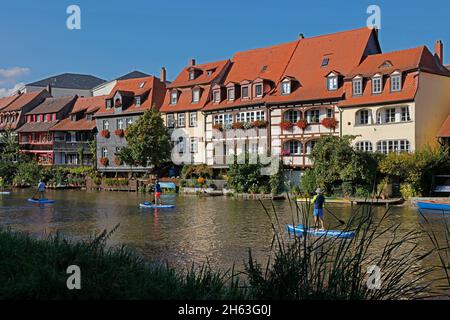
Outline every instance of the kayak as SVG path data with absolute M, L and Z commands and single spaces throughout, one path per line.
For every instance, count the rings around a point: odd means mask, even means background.
M 450 202 L 446 202 L 428 201 L 419 201 L 418 203 L 417 201 L 418 208 L 424 210 L 430 210 L 441 211 L 441 212 L 445 211 L 448 213 L 450 213 Z
M 306 227 L 300 224 L 296 226 L 290 225 L 287 226 L 287 227 L 289 234 L 293 234 L 296 236 L 300 237 L 306 233 L 318 237 L 327 237 L 342 238 L 347 239 L 354 238 L 356 234 L 354 231 L 350 231 L 328 230 L 320 230 L 313 228 L 304 228 Z
M 30 198 L 29 197 L 28 201 L 34 203 L 46 204 L 50 204 L 55 202 L 54 200 L 44 199 L 40 199 L 38 200 Z
M 141 203 L 139 204 L 140 208 L 175 208 L 175 206 L 173 205 L 156 205 L 149 203 Z

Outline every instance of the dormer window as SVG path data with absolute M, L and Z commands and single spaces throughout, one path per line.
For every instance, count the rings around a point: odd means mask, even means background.
M 87 114 L 86 116 L 86 120 L 91 121 L 93 119 L 93 115 L 91 114 Z
M 391 76 L 391 91 L 393 92 L 397 92 L 401 91 L 402 85 L 402 78 L 401 74 L 394 74 L 392 75 Z
M 220 94 L 220 90 L 214 90 L 213 95 L 213 99 L 214 103 L 219 103 L 221 100 Z
M 72 122 L 78 121 L 77 120 L 77 118 L 75 114 L 72 114 L 71 117 L 70 116 Z
M 143 89 L 142 88 L 144 87 L 145 83 L 146 82 L 142 82 L 139 86 L 139 88 Z
M 178 98 L 178 92 L 175 90 L 171 92 L 171 98 L 170 103 L 173 105 L 177 104 Z
M 286 80 L 281 83 L 281 94 L 283 95 L 287 95 L 291 93 L 291 81 L 287 80 Z
M 353 88 L 353 96 L 355 96 L 362 95 L 363 91 L 363 79 L 360 77 L 356 77 L 358 78 L 353 79 L 353 84 L 352 82 Z
M 325 67 L 328 66 L 329 62 L 330 59 L 328 57 L 324 57 L 322 61 L 321 67 Z
M 337 76 L 332 74 L 328 77 L 327 86 L 329 91 L 334 91 L 338 89 L 338 78 Z
M 228 101 L 234 101 L 235 99 L 235 89 L 233 88 L 228 88 L 227 91 L 227 97 Z
M 263 85 L 261 84 L 256 84 L 255 87 L 255 97 L 262 97 L 263 95 Z
M 189 73 L 189 80 L 194 80 L 196 76 L 195 70 L 191 70 Z
M 200 99 L 200 89 L 196 88 L 198 89 L 193 89 L 192 94 L 192 103 L 198 103 Z
M 242 99 L 249 99 L 249 87 L 247 86 L 242 86 L 242 90 L 241 88 L 242 92 L 241 93 Z
M 112 102 L 109 98 L 107 101 L 106 99 L 106 108 L 109 109 L 112 107 Z
M 120 98 L 116 98 L 115 102 L 115 106 L 116 108 L 120 108 L 122 106 L 122 102 Z
M 141 104 L 141 98 L 142 97 L 139 96 L 135 97 L 135 102 L 136 106 L 140 106 Z
M 382 93 L 382 77 L 380 76 L 376 76 L 372 78 L 372 93 L 374 94 L 378 94 Z

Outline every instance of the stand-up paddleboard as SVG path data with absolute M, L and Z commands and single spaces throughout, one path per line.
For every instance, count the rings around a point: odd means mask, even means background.
M 450 213 L 450 202 L 429 201 L 428 201 L 418 201 L 417 204 L 419 209 L 439 212 Z
M 9 191 L 2 191 L 1 193 L 0 191 L 0 195 L 9 195 L 12 193 Z
M 29 198 L 28 201 L 33 203 L 46 204 L 51 204 L 55 202 L 54 200 L 44 199 L 40 199 L 36 200 L 36 199 Z
M 140 208 L 175 208 L 175 206 L 173 205 L 156 205 L 148 202 L 144 202 L 139 204 Z
M 354 231 L 350 231 L 328 230 L 320 230 L 313 228 L 308 228 L 302 225 L 292 226 L 294 225 L 288 225 L 287 227 L 289 234 L 292 234 L 298 237 L 302 237 L 305 233 L 310 234 L 317 237 L 327 237 L 342 238 L 347 239 L 354 238 L 356 234 Z

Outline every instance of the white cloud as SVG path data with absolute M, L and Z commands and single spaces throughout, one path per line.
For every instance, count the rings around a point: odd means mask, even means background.
M 0 98 L 12 95 L 18 91 L 21 88 L 26 84 L 23 83 L 17 83 L 11 88 L 0 88 Z
M 4 80 L 13 79 L 17 78 L 26 74 L 30 72 L 30 69 L 25 67 L 12 67 L 14 68 L 5 69 L 1 69 L 0 67 L 0 78 L 4 78 Z

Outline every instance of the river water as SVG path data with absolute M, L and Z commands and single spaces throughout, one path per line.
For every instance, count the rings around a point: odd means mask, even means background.
M 211 265 L 226 270 L 234 265 L 240 271 L 251 247 L 254 256 L 264 264 L 271 253 L 271 245 L 273 234 L 271 220 L 258 201 L 242 200 L 225 197 L 206 197 L 175 195 L 163 195 L 163 202 L 177 205 L 175 209 L 156 210 L 139 208 L 138 204 L 146 199 L 146 195 L 133 193 L 87 191 L 51 191 L 46 195 L 51 199 L 55 199 L 57 203 L 50 205 L 35 205 L 25 200 L 32 195 L 33 190 L 15 190 L 11 196 L 0 196 L 0 225 L 10 227 L 14 230 L 27 231 L 38 238 L 58 231 L 67 237 L 75 240 L 86 239 L 106 229 L 111 231 L 117 224 L 121 225 L 108 241 L 112 245 L 127 245 L 149 260 L 162 260 L 178 266 L 190 266 L 193 262 L 200 264 L 208 260 Z M 401 232 L 405 232 L 417 229 L 424 221 L 416 209 L 406 206 L 391 208 L 388 219 L 383 223 L 399 223 Z M 445 239 L 444 221 L 450 224 L 450 215 L 428 214 L 430 226 L 437 234 L 440 241 Z M 274 203 L 281 226 L 292 222 L 293 213 L 289 201 L 279 201 Z M 337 205 L 331 210 L 341 219 L 347 221 L 352 213 L 351 206 Z M 336 227 L 336 220 L 327 214 L 325 221 L 327 226 Z M 431 249 L 431 243 L 425 238 L 420 249 L 427 250 Z M 375 214 L 380 217 L 386 212 L 385 207 L 378 207 Z M 429 259 L 426 263 L 436 265 L 440 262 L 435 258 Z M 272 206 L 270 202 L 264 202 L 268 207 Z

